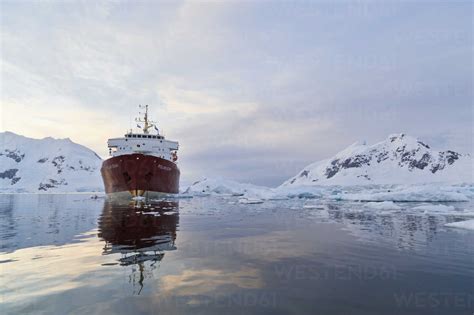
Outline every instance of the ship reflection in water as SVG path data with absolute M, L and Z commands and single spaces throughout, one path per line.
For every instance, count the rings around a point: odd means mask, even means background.
M 145 278 L 155 270 L 164 256 L 166 251 L 176 250 L 175 244 L 179 219 L 179 201 L 156 201 L 151 204 L 143 202 L 111 201 L 106 201 L 101 215 L 98 221 L 99 236 L 105 243 L 103 250 L 103 255 L 122 254 L 116 263 L 107 263 L 102 265 L 112 265 L 131 266 L 130 282 L 134 285 L 134 293 L 140 294 L 144 286 Z

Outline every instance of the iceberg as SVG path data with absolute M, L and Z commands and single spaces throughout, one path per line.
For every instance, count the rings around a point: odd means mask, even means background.
M 455 228 L 465 229 L 474 231 L 474 219 L 470 219 L 472 220 L 468 220 L 462 221 L 449 223 L 445 224 L 445 226 Z
M 255 199 L 269 199 L 272 195 L 272 190 L 271 188 L 245 183 L 240 183 L 232 180 L 219 178 L 204 178 L 195 182 L 182 192 L 186 195 L 203 196 L 213 195 L 216 196 L 232 196 L 237 197 L 241 196 L 246 198 Z
M 366 208 L 385 210 L 401 209 L 397 202 L 416 202 L 437 203 L 437 204 L 418 205 L 412 209 L 419 211 L 453 211 L 454 207 L 438 204 L 445 202 L 468 202 L 474 199 L 474 184 L 453 185 L 445 184 L 391 185 L 331 186 L 316 186 L 308 185 L 279 187 L 275 188 L 264 187 L 251 184 L 246 184 L 224 179 L 204 179 L 195 183 L 181 193 L 185 196 L 207 196 L 240 197 L 246 199 L 271 200 L 302 199 L 313 199 L 343 202 L 367 202 Z
M 356 193 L 342 193 L 332 197 L 339 200 L 360 201 L 386 201 L 409 202 L 464 202 L 469 201 L 468 192 L 463 191 L 464 189 L 459 186 L 449 186 L 430 184 L 423 185 L 414 185 L 406 186 L 402 185 L 386 187 L 371 189 L 364 189 Z

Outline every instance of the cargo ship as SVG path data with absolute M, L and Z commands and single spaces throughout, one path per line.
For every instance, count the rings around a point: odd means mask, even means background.
M 140 132 L 135 132 L 131 129 L 122 137 L 109 139 L 107 143 L 110 157 L 103 162 L 101 172 L 106 194 L 110 197 L 158 197 L 164 194 L 174 194 L 179 192 L 179 185 L 180 171 L 177 165 L 179 142 L 167 140 L 160 132 L 155 122 L 148 119 L 148 105 L 139 107 L 144 110 L 136 120 Z

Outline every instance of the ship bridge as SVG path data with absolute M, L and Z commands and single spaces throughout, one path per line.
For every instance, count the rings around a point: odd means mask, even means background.
M 117 156 L 137 153 L 155 156 L 174 162 L 177 160 L 177 151 L 179 148 L 178 142 L 174 141 L 166 140 L 164 136 L 160 134 L 155 122 L 150 121 L 148 118 L 148 105 L 146 105 L 143 119 L 137 118 L 136 122 L 143 124 L 143 129 L 140 125 L 136 125 L 141 128 L 143 132 L 136 133 L 131 130 L 126 133 L 124 137 L 116 138 L 112 138 L 108 140 L 109 155 L 114 157 Z M 150 128 L 154 128 L 157 134 L 150 134 Z

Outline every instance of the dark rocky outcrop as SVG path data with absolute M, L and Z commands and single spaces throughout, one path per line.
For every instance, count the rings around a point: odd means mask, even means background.
M 22 154 L 19 150 L 11 150 L 5 149 L 3 153 L 0 153 L 0 156 L 5 156 L 14 160 L 18 163 L 21 162 L 25 155 L 26 154 Z
M 5 179 L 11 179 L 10 184 L 13 185 L 18 182 L 21 178 L 22 177 L 17 177 L 16 175 L 18 171 L 18 169 L 9 169 L 3 172 L 0 172 L 0 178 Z

